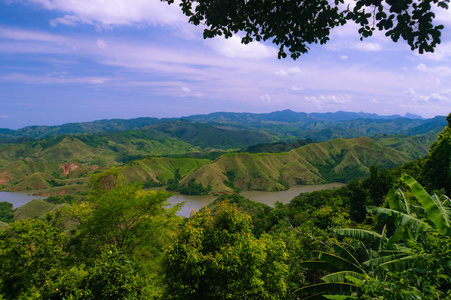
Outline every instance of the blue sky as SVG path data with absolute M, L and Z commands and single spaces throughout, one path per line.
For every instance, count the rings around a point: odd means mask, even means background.
M 359 40 L 356 27 L 351 24 L 334 30 L 329 43 L 321 46 L 313 45 L 310 52 L 297 60 L 277 59 L 277 49 L 270 43 L 256 43 L 242 45 L 238 36 L 227 40 L 221 37 L 207 40 L 202 39 L 202 28 L 189 24 L 177 5 L 169 5 L 156 0 L 0 0 L 0 128 L 18 128 L 30 125 L 56 125 L 71 122 L 81 122 L 101 119 L 147 117 L 175 117 L 220 111 L 261 113 L 287 109 L 306 112 L 364 111 L 383 115 L 413 113 L 428 117 L 448 114 L 451 110 L 451 11 L 437 10 L 437 22 L 445 25 L 442 40 L 435 53 L 420 55 L 413 51 L 402 41 L 394 43 L 381 33 L 363 41 Z

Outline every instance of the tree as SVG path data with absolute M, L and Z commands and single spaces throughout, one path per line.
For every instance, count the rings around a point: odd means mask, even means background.
M 65 237 L 62 231 L 50 225 L 45 221 L 37 219 L 28 219 L 11 223 L 7 229 L 0 233 L 0 296 L 3 292 L 7 299 L 18 299 L 21 294 L 25 298 L 29 298 L 30 290 L 37 289 L 46 283 L 49 277 L 49 273 L 51 270 L 59 267 L 64 256 L 63 248 Z
M 426 157 L 422 171 L 421 177 L 426 187 L 430 190 L 435 190 L 444 189 L 447 195 L 451 195 L 451 112 L 447 118 L 448 124 L 439 136 L 437 142 L 432 145 L 429 153 Z
M 103 194 L 111 190 L 124 184 L 125 180 L 123 176 L 120 172 L 119 168 L 115 167 L 111 167 L 111 168 L 105 171 L 93 175 L 88 186 L 92 188 L 91 193 L 91 197 L 95 199 L 100 197 Z
M 223 203 L 217 213 L 213 217 L 209 210 L 205 209 L 191 217 L 185 227 L 179 232 L 177 240 L 168 252 L 164 261 L 165 280 L 167 285 L 165 299 L 280 299 L 286 291 L 285 277 L 287 272 L 285 244 L 281 241 L 264 234 L 259 240 L 253 236 L 251 221 L 249 216 L 240 212 L 234 207 Z
M 13 212 L 13 204 L 8 202 L 0 202 L 0 221 L 2 221 L 6 223 L 10 222 L 13 218 L 14 217 Z
M 371 36 L 375 30 L 384 31 L 386 36 L 391 38 L 396 43 L 401 37 L 409 44 L 412 50 L 418 49 L 419 53 L 428 52 L 433 52 L 440 40 L 442 25 L 434 26 L 435 15 L 432 10 L 433 5 L 447 9 L 449 0 L 402 0 L 398 1 L 364 0 L 356 0 L 354 7 L 346 6 L 344 0 L 296 0 L 280 1 L 258 0 L 182 0 L 180 5 L 184 14 L 190 18 L 189 22 L 195 25 L 203 24 L 207 27 L 204 31 L 204 39 L 224 35 L 227 39 L 238 33 L 243 33 L 242 43 L 246 44 L 253 41 L 270 40 L 279 47 L 278 58 L 285 58 L 288 51 L 293 59 L 309 51 L 309 44 L 325 44 L 329 39 L 331 29 L 337 26 L 341 26 L 350 21 L 354 22 L 360 26 L 358 32 L 361 39 Z M 160 0 L 171 3 L 175 0 Z
M 169 194 L 161 191 L 143 191 L 140 184 L 129 184 L 116 187 L 104 192 L 96 199 L 91 199 L 92 203 L 78 205 L 71 208 L 73 216 L 85 214 L 79 221 L 79 231 L 73 242 L 79 242 L 83 245 L 99 249 L 106 245 L 113 245 L 122 252 L 129 255 L 134 254 L 138 248 L 144 248 L 148 255 L 155 257 L 162 253 L 165 244 L 170 236 L 173 229 L 178 223 L 177 211 L 180 206 L 175 206 L 171 208 L 166 207 Z M 88 205 L 88 212 L 78 213 Z
M 370 166 L 370 175 L 362 182 L 362 186 L 367 190 L 368 190 L 371 201 L 373 206 L 378 206 L 383 205 L 384 197 L 392 187 L 395 181 L 395 175 L 387 169 L 380 169 L 376 166 Z

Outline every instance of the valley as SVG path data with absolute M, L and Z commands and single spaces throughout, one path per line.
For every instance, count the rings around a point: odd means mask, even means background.
M 435 140 L 445 119 L 440 117 L 425 120 L 394 117 L 386 118 L 352 113 L 318 114 L 307 115 L 290 111 L 284 111 L 268 114 L 243 114 L 221 113 L 175 119 L 142 118 L 130 120 L 103 120 L 90 123 L 68 124 L 53 127 L 34 126 L 16 130 L 1 130 L 3 139 L 0 145 L 0 184 L 5 191 L 26 191 L 38 195 L 67 195 L 86 191 L 89 178 L 93 174 L 113 166 L 120 167 L 128 182 L 142 182 L 145 187 L 164 186 L 171 184 L 172 189 L 188 193 L 217 195 L 247 190 L 278 191 L 297 185 L 323 184 L 333 182 L 345 182 L 368 175 L 369 167 L 373 165 L 383 168 L 392 168 L 426 155 L 430 146 Z

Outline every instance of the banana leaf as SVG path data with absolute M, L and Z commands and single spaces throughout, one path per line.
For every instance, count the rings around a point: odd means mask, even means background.
M 402 177 L 403 182 L 409 186 L 412 193 L 418 200 L 426 211 L 428 219 L 434 223 L 437 229 L 440 233 L 444 235 L 451 236 L 451 232 L 450 217 L 449 213 L 445 207 L 437 197 L 431 197 L 418 182 L 407 174 L 403 174 Z

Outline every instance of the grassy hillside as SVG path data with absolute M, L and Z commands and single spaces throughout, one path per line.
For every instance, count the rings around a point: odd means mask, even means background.
M 63 206 L 61 205 L 56 205 L 48 203 L 40 199 L 35 199 L 23 205 L 16 209 L 14 213 L 14 219 L 16 220 L 20 220 L 30 218 L 36 218 L 41 217 L 47 213 Z
M 0 221 L 0 231 L 5 229 L 9 226 L 8 223 L 7 223 Z
M 5 190 L 12 191 L 34 191 L 44 195 L 57 194 L 69 194 L 85 190 L 85 185 L 90 175 L 97 170 L 97 166 L 90 166 L 79 163 L 54 164 L 28 161 L 16 161 L 0 169 L 0 184 Z
M 205 186 L 211 185 L 213 194 L 231 193 L 234 189 L 247 190 L 260 190 L 269 191 L 282 190 L 297 184 L 316 184 L 337 181 L 345 182 L 359 176 L 367 176 L 370 165 L 374 165 L 382 167 L 393 167 L 404 163 L 408 161 L 405 155 L 395 149 L 382 146 L 370 138 L 363 137 L 354 139 L 338 139 L 321 143 L 313 143 L 285 153 L 267 153 L 253 154 L 247 153 L 225 154 L 213 162 L 204 166 L 181 180 L 181 185 L 187 185 L 189 181 L 193 179 Z
M 297 140 L 290 143 L 281 142 L 271 143 L 263 143 L 255 145 L 250 146 L 242 149 L 238 152 L 259 153 L 274 153 L 287 152 L 300 147 L 314 142 L 313 140 L 309 139 L 304 139 L 302 140 Z
M 164 185 L 170 179 L 174 179 L 176 171 L 182 178 L 200 168 L 202 166 L 207 164 L 211 161 L 206 159 L 184 158 L 149 157 L 141 160 L 135 161 L 125 165 L 122 169 L 122 173 L 128 181 L 133 182 L 137 181 L 144 182 L 148 181 L 152 182 L 156 185 Z
M 426 156 L 428 154 L 430 147 L 433 143 L 437 141 L 437 135 L 433 134 L 427 135 L 409 136 L 397 135 L 391 135 L 393 136 L 383 134 L 385 135 L 378 135 L 373 137 L 373 139 L 383 146 L 388 146 L 393 148 L 401 152 L 407 156 L 411 160 Z
M 216 126 L 200 123 L 192 123 L 185 120 L 182 120 L 171 123 L 161 123 L 150 128 L 165 133 L 170 136 L 175 137 L 196 146 L 203 148 L 224 149 L 222 150 L 241 148 L 260 143 L 267 143 L 276 141 L 273 137 L 259 132 L 248 130 L 240 130 L 220 128 Z

